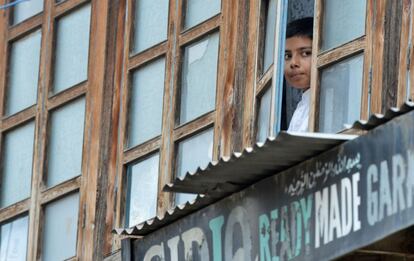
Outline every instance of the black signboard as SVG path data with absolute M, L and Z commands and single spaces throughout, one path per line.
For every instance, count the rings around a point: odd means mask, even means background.
M 366 135 L 346 143 L 281 173 L 252 185 L 248 188 L 190 215 L 132 243 L 132 260 L 210 260 L 214 261 L 231 260 L 275 261 L 290 260 L 329 260 L 370 244 L 392 233 L 414 224 L 414 111 L 397 118 L 371 131 Z

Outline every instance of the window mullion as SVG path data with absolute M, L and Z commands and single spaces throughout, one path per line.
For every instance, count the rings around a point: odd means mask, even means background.
M 318 54 L 320 49 L 321 43 L 322 25 L 323 21 L 322 17 L 323 13 L 323 0 L 315 0 L 315 9 L 314 28 L 313 32 L 312 53 L 312 59 L 311 64 L 312 62 L 311 75 L 311 84 L 310 88 L 311 94 L 310 113 L 309 118 L 309 123 L 308 127 L 310 132 L 316 132 L 317 128 L 319 113 L 319 108 L 318 110 L 320 88 L 319 81 L 319 70 L 316 65 L 318 60 Z
M 0 68 L 4 68 L 0 70 L 0 121 L 1 125 L 0 126 L 1 130 L 3 129 L 2 118 L 4 114 L 5 105 L 6 105 L 5 95 L 7 72 L 5 69 L 8 62 L 9 53 L 8 52 L 10 48 L 8 48 L 8 40 L 7 42 L 9 32 L 8 27 L 8 23 L 10 11 L 4 11 L 7 15 L 0 15 L 0 52 L 6 55 L 0 56 Z M 6 0 L 0 2 L 0 4 L 6 3 Z M 0 146 L 1 144 L 1 139 L 2 139 L 0 134 Z
M 118 160 L 119 163 L 117 169 L 118 178 L 119 182 L 118 181 L 119 186 L 116 204 L 116 211 L 117 215 L 115 221 L 115 227 L 125 227 L 125 206 L 124 202 L 125 198 L 126 184 L 125 166 L 123 163 L 125 160 L 126 156 L 124 152 L 126 147 L 128 122 L 128 106 L 130 91 L 129 84 L 130 86 L 130 71 L 128 70 L 130 62 L 129 55 L 130 57 L 130 49 L 132 38 L 133 23 L 134 1 L 132 0 L 127 0 L 126 5 L 125 20 L 123 21 L 125 24 L 125 34 L 123 54 L 122 77 L 122 84 L 120 92 L 121 96 L 120 125 L 120 141 L 117 148 Z M 120 248 L 120 245 L 116 246 Z
M 222 5 L 221 9 L 219 33 L 218 60 L 217 67 L 216 94 L 216 99 L 215 108 L 216 112 L 214 122 L 214 135 L 212 159 L 215 161 L 224 156 L 230 156 L 232 148 L 231 144 L 232 132 L 233 116 L 228 112 L 232 110 L 231 105 L 227 102 L 233 102 L 234 97 L 228 97 L 234 94 L 232 88 L 235 88 L 234 83 L 235 78 L 227 78 L 230 76 L 234 76 L 234 66 L 229 63 L 233 63 L 236 55 L 236 47 L 237 45 L 235 37 L 237 31 L 236 27 L 237 13 L 240 6 L 239 0 L 237 3 L 230 1 L 222 0 L 221 5 Z M 228 51 L 227 54 L 223 54 L 226 47 Z
M 40 201 L 45 161 L 44 159 L 45 155 L 46 134 L 47 120 L 47 111 L 45 110 L 50 79 L 51 63 L 50 59 L 52 52 L 51 48 L 53 39 L 53 30 L 54 26 L 52 17 L 54 5 L 54 0 L 45 0 L 42 21 L 42 31 L 41 50 L 37 102 L 36 123 L 35 140 L 34 149 L 35 147 L 34 155 L 32 177 L 32 190 L 29 220 L 28 260 L 33 260 L 37 258 L 39 254 L 37 251 L 41 245 L 40 241 L 42 228 L 41 211 L 41 205 Z
M 166 71 L 164 91 L 163 106 L 162 133 L 160 152 L 160 161 L 158 191 L 158 204 L 157 213 L 163 213 L 171 207 L 172 203 L 172 194 L 163 192 L 162 190 L 165 185 L 171 182 L 173 176 L 174 164 L 172 164 L 175 152 L 174 147 L 173 133 L 175 124 L 177 96 L 179 63 L 178 61 L 181 57 L 179 43 L 179 39 L 178 35 L 180 31 L 182 21 L 181 12 L 182 1 L 169 0 L 169 7 L 168 37 L 167 42 L 166 65 Z
M 382 101 L 382 84 L 384 69 L 383 59 L 384 49 L 384 25 L 386 9 L 386 1 L 375 1 L 372 6 L 373 11 L 374 10 L 373 14 L 375 17 L 375 21 L 372 25 L 373 34 L 371 43 L 372 45 L 371 49 L 372 53 L 371 55 L 372 69 L 372 79 L 371 86 L 374 86 L 371 90 L 370 101 L 370 107 L 369 114 L 377 113 L 381 113 Z M 372 1 L 368 1 L 369 4 Z
M 263 17 L 265 12 L 263 4 L 263 0 L 249 0 L 250 6 L 248 40 L 248 59 L 247 57 L 248 70 L 245 87 L 245 91 L 243 126 L 243 141 L 242 146 L 243 148 L 250 147 L 256 142 L 256 125 L 258 112 L 257 103 L 257 95 L 262 92 L 257 89 L 263 90 L 263 88 L 267 82 L 267 78 L 272 78 L 261 75 L 262 69 L 263 59 L 261 54 L 263 49 L 264 41 L 261 41 L 265 30 L 264 21 Z M 254 116 L 254 120 L 250 119 Z

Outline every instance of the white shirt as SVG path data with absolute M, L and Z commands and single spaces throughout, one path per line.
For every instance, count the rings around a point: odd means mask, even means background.
M 297 132 L 307 132 L 308 130 L 309 113 L 310 101 L 310 89 L 307 89 L 302 95 L 302 97 L 295 110 L 290 123 L 289 126 L 288 131 Z

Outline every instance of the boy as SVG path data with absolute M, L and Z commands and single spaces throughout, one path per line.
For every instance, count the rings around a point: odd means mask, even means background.
M 288 130 L 289 131 L 303 132 L 308 131 L 308 124 L 310 101 L 310 93 L 309 89 L 310 85 L 311 63 L 313 31 L 313 18 L 303 18 L 289 23 L 287 27 L 286 38 L 284 74 L 286 82 L 294 88 L 299 89 L 303 91 L 302 98 L 293 114 Z

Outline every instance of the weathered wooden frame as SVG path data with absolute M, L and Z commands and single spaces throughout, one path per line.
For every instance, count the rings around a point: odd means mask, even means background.
M 328 66 L 359 53 L 364 53 L 363 78 L 362 89 L 361 118 L 366 119 L 369 114 L 369 86 L 373 84 L 371 81 L 370 74 L 372 59 L 376 57 L 372 57 L 372 47 L 367 43 L 370 43 L 373 34 L 371 25 L 372 21 L 372 14 L 368 11 L 372 9 L 373 1 L 367 0 L 367 15 L 365 23 L 365 35 L 332 49 L 322 52 L 320 51 L 321 43 L 324 5 L 323 0 L 315 0 L 314 34 L 313 35 L 313 49 L 311 77 L 311 102 L 309 124 L 309 131 L 318 131 L 319 113 L 320 70 Z M 381 53 L 379 56 L 382 57 Z
M 122 90 L 122 102 L 120 118 L 120 140 L 118 147 L 118 163 L 117 171 L 118 183 L 116 205 L 116 216 L 115 227 L 125 226 L 125 214 L 126 173 L 127 165 L 140 159 L 152 153 L 158 152 L 160 156 L 159 171 L 157 214 L 161 214 L 173 205 L 174 196 L 168 193 L 163 193 L 162 188 L 173 179 L 175 170 L 174 164 L 176 142 L 197 133 L 208 127 L 214 126 L 215 131 L 213 153 L 213 158 L 218 159 L 220 138 L 218 134 L 222 128 L 219 116 L 223 106 L 222 101 L 219 97 L 223 95 L 223 79 L 225 75 L 225 69 L 227 65 L 224 61 L 228 59 L 226 55 L 222 55 L 223 49 L 228 37 L 225 30 L 229 30 L 224 24 L 226 13 L 232 10 L 226 1 L 222 1 L 222 8 L 221 13 L 187 30 L 183 30 L 183 0 L 176 1 L 170 0 L 167 40 L 134 55 L 130 55 L 132 36 L 133 32 L 134 0 L 126 0 L 128 13 L 125 17 L 125 47 L 123 51 Z M 183 49 L 187 45 L 202 38 L 214 31 L 218 31 L 220 35 L 218 70 L 216 92 L 216 109 L 182 125 L 177 124 L 177 111 L 179 100 L 179 90 Z M 163 111 L 161 135 L 129 149 L 125 148 L 128 137 L 128 112 L 129 92 L 131 87 L 130 72 L 161 56 L 166 57 L 166 64 L 164 86 Z
M 78 190 L 80 196 L 77 235 L 77 251 L 72 260 L 87 259 L 93 259 L 96 254 L 93 246 L 102 244 L 93 240 L 95 217 L 97 210 L 95 204 L 97 196 L 96 190 L 98 173 L 102 167 L 94 161 L 106 147 L 101 148 L 101 131 L 98 127 L 104 116 L 98 105 L 104 101 L 104 90 L 96 86 L 103 86 L 105 82 L 105 62 L 107 46 L 107 31 L 112 27 L 107 27 L 108 19 L 109 1 L 83 0 L 68 0 L 58 4 L 53 0 L 44 0 L 44 11 L 14 26 L 8 26 L 12 10 L 6 10 L 0 19 L 0 49 L 3 54 L 0 59 L 1 68 L 7 68 L 9 45 L 13 41 L 36 29 L 42 29 L 39 77 L 37 100 L 36 104 L 8 117 L 3 116 L 6 99 L 7 70 L 0 70 L 0 145 L 4 133 L 30 120 L 35 120 L 35 130 L 31 196 L 27 199 L 0 210 L 0 223 L 10 220 L 26 212 L 29 217 L 27 260 L 39 259 L 42 255 L 43 208 L 46 204 Z M 48 125 L 49 111 L 60 107 L 83 96 L 86 102 L 85 115 L 85 126 L 82 161 L 82 174 L 50 188 L 45 188 L 45 179 L 47 164 L 47 142 L 49 134 Z M 54 37 L 55 19 L 75 10 L 86 3 L 91 3 L 91 21 L 89 51 L 88 79 L 56 95 L 51 95 L 52 75 L 53 71 L 52 62 L 54 55 Z M 1 4 L 6 4 L 7 0 L 1 0 Z

